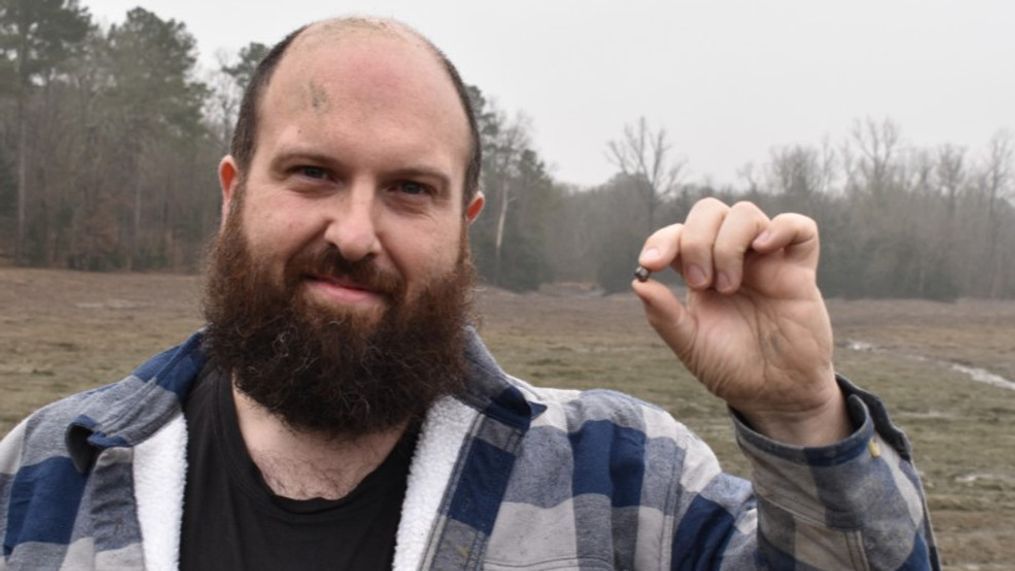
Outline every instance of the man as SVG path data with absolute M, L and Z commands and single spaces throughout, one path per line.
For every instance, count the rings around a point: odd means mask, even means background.
M 224 223 L 212 257 L 206 303 L 207 329 L 151 360 L 120 383 L 71 397 L 40 411 L 21 424 L 0 444 L 0 529 L 7 568 L 212 568 L 655 569 L 918 569 L 938 566 L 925 506 L 905 437 L 889 421 L 879 400 L 834 376 L 830 324 L 814 279 L 819 245 L 813 221 L 793 214 L 770 219 L 752 205 L 701 201 L 686 220 L 649 236 L 638 263 L 651 270 L 677 269 L 692 288 L 686 306 L 655 280 L 632 284 L 652 325 L 688 368 L 732 409 L 739 441 L 755 468 L 753 484 L 723 475 L 708 448 L 662 410 L 610 391 L 575 392 L 535 388 L 500 371 L 467 321 L 471 282 L 466 227 L 480 212 L 478 135 L 464 87 L 452 65 L 424 38 L 396 22 L 348 19 L 316 23 L 289 36 L 262 61 L 245 97 L 231 154 L 220 163 Z

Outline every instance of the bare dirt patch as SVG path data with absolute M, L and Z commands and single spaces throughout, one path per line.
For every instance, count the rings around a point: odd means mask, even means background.
M 982 368 L 1007 379 L 1015 379 L 1015 302 L 961 301 L 952 305 L 918 301 L 830 301 L 839 346 L 836 359 L 840 372 L 881 395 L 914 442 L 917 465 L 923 476 L 944 561 L 948 569 L 1010 569 L 1015 552 L 1015 392 L 976 382 L 944 362 Z M 4 433 L 29 412 L 58 397 L 119 379 L 147 357 L 178 342 L 200 326 L 200 279 L 190 276 L 147 274 L 95 274 L 46 270 L 0 269 L 0 432 Z M 601 297 L 576 286 L 523 295 L 495 290 L 481 290 L 478 298 L 483 336 L 502 365 L 513 374 L 547 386 L 614 388 L 662 405 L 710 442 L 728 470 L 743 474 L 746 466 L 734 444 L 724 406 L 709 396 L 674 360 L 643 320 L 640 304 L 632 295 Z M 878 352 L 850 350 L 846 340 L 863 341 L 879 348 Z

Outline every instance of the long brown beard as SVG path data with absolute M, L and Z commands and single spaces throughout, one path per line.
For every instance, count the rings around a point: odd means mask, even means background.
M 464 326 L 469 322 L 474 275 L 463 230 L 458 263 L 453 271 L 428 283 L 421 293 L 408 300 L 402 276 L 380 271 L 372 260 L 346 261 L 335 247 L 301 253 L 286 265 L 284 283 L 279 285 L 249 249 L 241 223 L 242 191 L 211 253 L 204 307 L 207 326 L 204 347 L 214 365 L 233 375 L 236 387 L 292 428 L 351 438 L 420 420 L 436 398 L 461 391 L 465 381 Z M 380 315 L 332 311 L 310 303 L 300 291 L 306 274 L 345 276 L 383 295 L 387 306 Z

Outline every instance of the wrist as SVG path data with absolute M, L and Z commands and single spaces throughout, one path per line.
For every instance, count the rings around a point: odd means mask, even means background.
M 836 387 L 834 394 L 819 406 L 805 411 L 785 412 L 763 412 L 744 410 L 738 411 L 753 430 L 771 439 L 787 445 L 806 447 L 826 446 L 843 440 L 853 432 L 853 428 L 842 392 Z

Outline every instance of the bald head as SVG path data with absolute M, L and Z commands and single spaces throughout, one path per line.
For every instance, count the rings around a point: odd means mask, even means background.
M 302 32 L 298 32 L 292 43 L 294 49 L 322 44 L 331 44 L 359 37 L 380 35 L 403 40 L 407 42 L 427 49 L 436 55 L 439 51 L 431 42 L 406 24 L 390 19 L 363 17 L 340 17 L 316 22 L 303 27 Z M 438 59 L 442 56 L 437 55 Z
M 393 20 L 358 17 L 346 17 L 321 21 L 297 29 L 273 47 L 256 68 L 244 94 L 231 145 L 231 153 L 243 176 L 248 170 L 256 152 L 260 124 L 266 100 L 265 94 L 277 73 L 291 59 L 301 59 L 296 54 L 341 50 L 343 44 L 374 39 L 382 39 L 406 44 L 428 54 L 443 71 L 456 94 L 467 125 L 469 146 L 464 178 L 463 204 L 468 204 L 478 191 L 481 162 L 481 147 L 477 125 L 468 91 L 457 70 L 444 54 L 426 38 L 405 24 Z M 302 94 L 292 103 L 320 108 L 329 104 L 323 91 L 315 89 L 313 82 L 308 82 Z

